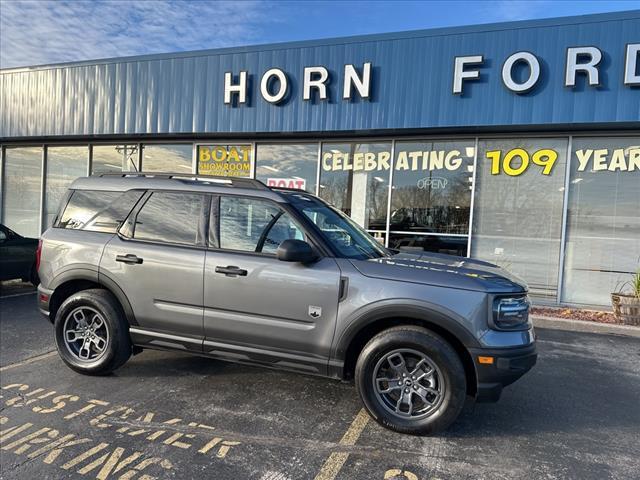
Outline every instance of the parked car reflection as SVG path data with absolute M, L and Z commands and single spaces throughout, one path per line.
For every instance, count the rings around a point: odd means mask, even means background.
M 39 281 L 36 265 L 36 252 L 38 245 L 38 239 L 24 237 L 5 226 L 0 224 L 0 280 L 22 279 L 37 285 Z

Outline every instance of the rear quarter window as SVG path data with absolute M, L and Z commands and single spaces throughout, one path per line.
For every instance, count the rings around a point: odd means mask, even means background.
M 120 224 L 133 208 L 145 191 L 133 190 L 125 192 L 74 190 L 67 204 L 59 217 L 56 228 L 74 229 L 108 233 L 115 233 Z

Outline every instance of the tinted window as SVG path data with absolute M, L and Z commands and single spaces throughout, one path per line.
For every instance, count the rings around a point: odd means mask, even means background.
M 226 249 L 254 252 L 275 253 L 281 242 L 286 239 L 303 239 L 302 231 L 293 221 L 289 215 L 272 203 L 255 199 L 227 197 L 220 197 L 220 247 Z
M 75 190 L 72 195 L 56 227 L 71 229 L 80 229 L 99 232 L 114 233 L 142 195 L 141 191 L 116 192 L 108 191 L 95 191 Z
M 205 195 L 167 192 L 154 192 L 147 201 L 137 215 L 133 237 L 137 239 L 188 245 L 198 244 L 198 227 L 206 198 Z

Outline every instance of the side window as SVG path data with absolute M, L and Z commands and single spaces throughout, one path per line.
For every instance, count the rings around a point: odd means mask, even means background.
M 283 240 L 292 238 L 304 239 L 302 231 L 294 222 L 288 214 L 270 202 L 257 199 L 242 198 L 226 196 L 221 196 L 220 201 L 220 212 L 219 216 L 220 234 L 220 247 L 224 249 L 275 254 L 278 246 Z
M 98 232 L 115 233 L 119 225 L 133 208 L 144 192 L 134 190 L 125 192 L 101 191 L 75 190 L 72 194 L 56 226 L 57 228 L 74 229 L 80 229 Z
M 198 232 L 205 202 L 209 198 L 204 195 L 173 192 L 153 192 L 137 214 L 133 235 L 134 239 L 186 245 L 195 245 L 199 243 Z

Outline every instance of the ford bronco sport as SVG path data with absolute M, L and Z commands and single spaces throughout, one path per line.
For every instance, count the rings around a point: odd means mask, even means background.
M 316 196 L 300 191 L 271 188 L 256 180 L 235 178 L 201 178 L 143 173 L 107 175 L 77 179 L 71 186 L 52 227 L 43 234 L 38 252 L 39 308 L 54 324 L 57 348 L 63 361 L 76 372 L 93 375 L 108 374 L 144 348 L 185 351 L 229 361 L 280 368 L 341 379 L 353 379 L 367 411 L 383 426 L 405 433 L 429 433 L 444 429 L 458 416 L 468 395 L 484 401 L 497 401 L 504 386 L 513 382 L 530 369 L 536 361 L 534 332 L 528 316 L 527 286 L 501 268 L 481 261 L 443 255 L 387 251 L 349 218 Z

